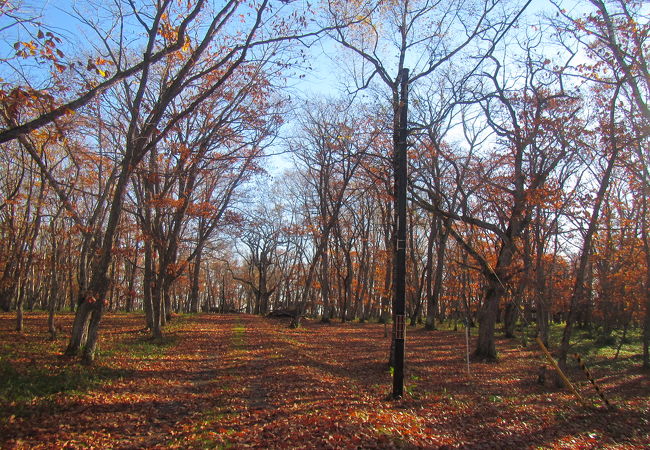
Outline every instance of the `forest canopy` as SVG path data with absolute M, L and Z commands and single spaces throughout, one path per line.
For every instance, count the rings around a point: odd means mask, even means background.
M 22 330 L 23 310 L 48 310 L 50 334 L 55 335 L 58 311 L 76 311 L 66 353 L 93 362 L 105 311 L 144 311 L 143 325 L 159 340 L 174 312 L 238 312 L 289 315 L 297 326 L 303 316 L 328 321 L 390 321 L 396 249 L 404 248 L 406 257 L 406 314 L 412 326 L 423 322 L 428 330 L 450 321 L 478 327 L 475 356 L 494 360 L 498 355 L 494 337 L 499 327 L 511 338 L 518 322 L 533 325 L 544 344 L 557 347 L 560 365 L 565 364 L 575 326 L 586 328 L 606 342 L 617 331 L 642 330 L 643 367 L 650 367 L 650 219 L 648 3 L 632 0 L 436 2 L 426 0 L 306 1 L 116 0 L 41 6 L 25 1 L 0 1 L 1 54 L 0 87 L 0 308 L 17 312 L 17 327 Z M 407 132 L 407 234 L 404 240 L 396 238 L 394 156 L 399 125 Z M 408 87 L 408 119 L 401 119 L 400 83 Z M 549 326 L 562 323 L 562 338 L 549 343 Z

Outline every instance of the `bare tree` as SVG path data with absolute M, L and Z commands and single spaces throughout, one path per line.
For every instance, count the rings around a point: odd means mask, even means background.
M 561 163 L 566 163 L 574 148 L 566 123 L 573 123 L 580 106 L 576 99 L 561 91 L 554 91 L 555 77 L 545 69 L 543 63 L 532 59 L 528 55 L 523 65 L 521 89 L 503 84 L 502 65 L 493 57 L 494 66 L 492 72 L 484 72 L 480 77 L 480 82 L 485 83 L 477 100 L 485 120 L 503 148 L 485 156 L 478 153 L 471 169 L 476 184 L 460 188 L 460 213 L 445 211 L 421 196 L 415 195 L 419 204 L 451 221 L 461 221 L 494 235 L 496 259 L 494 266 L 455 229 L 450 221 L 448 229 L 456 241 L 469 252 L 479 265 L 487 284 L 479 317 L 479 335 L 475 353 L 477 357 L 495 359 L 497 355 L 494 340 L 494 334 L 500 300 L 509 292 L 509 284 L 516 273 L 522 269 L 520 260 L 521 240 L 531 220 L 531 207 L 535 202 L 533 193 L 544 189 L 551 175 Z M 431 184 L 424 190 L 434 199 L 438 197 Z
M 322 277 L 321 292 L 323 304 L 323 317 L 325 321 L 329 320 L 331 308 L 329 297 L 329 255 L 330 236 L 340 217 L 341 210 L 351 192 L 350 185 L 366 154 L 374 142 L 377 132 L 363 117 L 343 103 L 326 103 L 305 108 L 305 119 L 302 125 L 302 136 L 295 139 L 292 145 L 297 159 L 302 166 L 302 174 L 308 187 L 313 188 L 313 204 L 308 204 L 308 223 L 314 229 L 313 238 L 314 249 L 300 301 L 298 305 L 297 326 L 309 300 L 309 295 L 319 261 L 321 261 L 321 269 Z M 362 137 L 354 138 L 357 131 L 363 131 Z

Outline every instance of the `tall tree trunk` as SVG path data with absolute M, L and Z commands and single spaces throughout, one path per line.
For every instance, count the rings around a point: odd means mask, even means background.
M 481 359 L 496 360 L 497 354 L 494 339 L 495 326 L 498 318 L 500 300 L 504 297 L 506 290 L 505 281 L 506 277 L 505 275 L 509 269 L 512 261 L 514 250 L 511 236 L 515 234 L 512 231 L 519 228 L 519 221 L 514 218 L 511 222 L 517 225 L 511 225 L 511 233 L 502 244 L 494 270 L 487 271 L 484 275 L 487 280 L 487 284 L 483 304 L 479 313 L 479 331 L 476 349 L 474 353 L 477 358 Z
M 22 333 L 24 326 L 24 312 L 23 308 L 24 292 L 24 286 L 20 279 L 18 282 L 18 289 L 16 303 L 16 331 Z
M 29 272 L 32 267 L 35 251 L 34 251 L 36 240 L 40 232 L 42 218 L 41 213 L 41 209 L 44 201 L 45 188 L 46 184 L 42 182 L 38 198 L 36 201 L 37 205 L 35 213 L 35 219 L 29 235 L 26 230 L 25 238 L 30 240 L 21 244 L 21 248 L 20 252 L 19 261 L 22 261 L 16 266 L 22 270 L 16 272 L 18 280 L 17 287 L 18 285 L 17 302 L 17 324 L 16 329 L 19 333 L 23 331 L 23 307 L 26 294 L 26 285 L 28 281 Z M 31 192 L 27 199 L 28 205 L 25 217 L 30 215 L 32 201 Z M 25 261 L 24 254 L 26 250 L 28 255 Z
M 433 297 L 433 278 L 434 274 L 433 267 L 433 250 L 435 239 L 435 231 L 437 227 L 432 227 L 429 234 L 427 242 L 427 261 L 425 269 L 425 274 L 426 278 L 425 285 L 425 293 L 427 300 L 427 313 L 425 323 L 425 329 L 430 330 L 436 330 L 436 308 L 435 301 Z
M 199 290 L 200 272 L 202 256 L 202 245 L 197 251 L 195 258 L 193 270 L 191 291 L 190 296 L 190 312 L 195 313 L 199 312 Z
M 497 319 L 499 301 L 503 296 L 505 292 L 504 288 L 499 279 L 492 275 L 489 279 L 483 303 L 479 313 L 479 330 L 475 356 L 482 359 L 496 360 L 497 355 L 494 337 L 495 327 Z
M 83 357 L 82 361 L 86 364 L 90 364 L 94 361 L 99 334 L 99 329 L 101 321 L 103 315 L 104 303 L 103 301 L 97 301 L 95 306 L 90 316 L 88 327 L 86 345 L 83 351 Z
M 649 273 L 647 277 L 646 286 L 645 317 L 643 324 L 643 368 L 647 370 L 650 369 L 650 273 Z
M 416 326 L 420 317 L 422 309 L 423 291 L 425 282 L 425 278 L 426 274 L 424 269 L 420 275 L 418 284 L 416 292 L 414 295 L 414 308 L 410 320 L 410 326 Z M 413 272 L 416 273 L 415 269 Z
M 541 223 L 536 223 L 535 230 L 535 244 L 536 248 L 535 263 L 535 304 L 536 316 L 535 318 L 537 334 L 547 348 L 549 348 L 549 319 L 550 313 L 549 308 L 546 266 L 544 262 L 544 245 L 542 236 Z
M 259 288 L 259 280 L 258 282 L 258 286 L 250 285 L 250 287 L 252 291 L 255 296 L 255 301 L 254 306 L 252 310 L 254 315 L 260 315 L 261 313 L 261 305 L 262 299 L 261 301 L 262 295 L 261 291 Z M 259 279 L 259 270 L 258 272 L 258 281 Z
M 109 286 L 109 281 L 107 276 L 112 258 L 112 251 L 119 221 L 121 215 L 124 196 L 134 161 L 129 158 L 125 158 L 122 171 L 117 181 L 112 199 L 108 220 L 103 238 L 101 251 L 94 261 L 91 280 L 87 292 L 82 292 L 80 296 L 80 304 L 77 310 L 69 343 L 65 353 L 70 356 L 77 355 L 83 346 L 82 361 L 89 365 L 94 359 L 106 294 Z M 87 334 L 84 332 L 88 324 Z
M 108 311 L 112 311 L 118 308 L 114 305 L 115 301 L 117 287 L 116 283 L 111 282 L 109 283 L 108 300 Z M 109 280 L 115 280 L 116 276 L 116 262 L 114 258 L 110 264 L 109 275 Z
M 153 331 L 154 327 L 154 322 L 153 293 L 153 286 L 154 282 L 153 277 L 153 254 L 152 245 L 150 239 L 146 237 L 144 244 L 144 262 L 143 285 L 143 308 L 145 313 L 146 325 L 148 329 Z
M 329 273 L 329 246 L 327 237 L 323 237 L 323 239 L 327 239 L 324 244 L 323 254 L 321 258 L 321 281 L 320 285 L 321 291 L 321 296 L 323 304 L 323 312 L 321 321 L 325 323 L 329 323 L 332 317 L 331 313 L 330 296 Z
M 264 315 L 268 314 L 268 305 L 270 294 L 267 287 L 267 267 L 260 265 L 259 276 L 259 283 L 258 287 L 260 308 L 259 309 L 259 314 Z
M 135 282 L 137 266 L 138 254 L 140 253 L 136 242 L 135 249 L 134 260 L 133 264 L 128 264 L 129 268 L 128 281 L 128 289 L 126 307 L 126 312 L 132 312 L 134 308 L 135 292 Z
M 53 235 L 52 240 L 51 271 L 50 284 L 47 296 L 48 300 L 48 330 L 50 334 L 50 340 L 54 341 L 57 337 L 55 319 L 55 314 L 57 299 L 58 286 L 56 262 L 58 255 L 58 248 L 56 239 Z
M 433 320 L 429 329 L 435 329 L 435 316 L 437 313 L 439 302 L 443 289 L 443 278 L 445 266 L 445 255 L 449 234 L 448 227 L 445 226 L 440 228 L 440 236 L 436 253 L 436 262 L 434 274 L 433 285 L 430 302 L 432 308 Z
M 166 325 L 167 323 L 171 321 L 172 315 L 171 293 L 172 283 L 171 281 L 167 281 L 166 275 L 163 279 L 163 288 L 162 292 L 163 294 L 164 314 L 161 314 L 161 321 L 162 325 Z
M 538 335 L 546 347 L 549 348 L 549 319 L 550 313 L 548 305 L 548 290 L 546 284 L 545 266 L 537 266 L 536 282 L 537 286 L 536 299 L 536 327 Z
M 507 301 L 505 306 L 504 321 L 504 330 L 506 338 L 514 338 L 516 334 L 514 334 L 516 322 L 518 315 L 518 303 L 516 299 L 512 299 Z
M 71 337 L 65 353 L 69 356 L 75 356 L 86 345 L 90 315 L 95 304 L 87 301 L 86 302 L 85 293 L 80 291 L 77 303 L 77 307 L 73 324 Z
M 156 280 L 151 289 L 151 295 L 153 317 L 153 321 L 151 330 L 153 339 L 162 339 L 162 327 L 164 320 L 164 306 L 162 296 L 162 288 L 160 280 L 156 276 Z
M 349 249 L 342 245 L 343 252 L 346 265 L 346 269 L 343 286 L 344 290 L 344 307 L 341 315 L 342 323 L 349 319 L 348 315 L 351 308 L 352 287 L 353 269 L 352 260 Z
M 5 312 L 6 312 L 10 311 L 11 307 L 12 291 L 14 289 L 0 287 L 0 309 L 1 309 Z
M 644 194 L 643 201 L 641 227 L 642 237 L 646 263 L 646 276 L 644 294 L 645 292 L 645 310 L 643 332 L 642 340 L 643 342 L 643 360 L 642 367 L 647 370 L 650 369 L 650 234 L 648 230 L 647 216 L 648 196 Z

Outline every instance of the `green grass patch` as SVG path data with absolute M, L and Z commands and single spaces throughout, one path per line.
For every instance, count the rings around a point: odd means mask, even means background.
M 586 364 L 591 367 L 602 367 L 612 371 L 623 370 L 642 365 L 641 356 L 643 352 L 642 343 L 642 328 L 629 328 L 623 339 L 623 330 L 615 330 L 608 334 L 604 334 L 601 329 L 584 329 L 574 326 L 569 354 L 579 353 Z M 515 336 L 517 341 L 524 347 L 536 346 L 534 339 L 536 335 L 536 324 L 532 323 L 526 326 L 520 322 L 517 326 Z M 565 323 L 551 323 L 549 331 L 549 341 L 551 353 L 555 351 L 560 344 L 565 326 Z M 465 333 L 465 326 L 463 322 L 446 321 L 438 324 L 438 330 L 456 331 L 460 333 Z M 503 336 L 502 328 L 503 324 L 497 324 L 496 337 L 499 338 Z M 479 328 L 470 328 L 471 339 L 475 338 Z M 575 364 L 574 358 L 570 358 L 569 364 Z
M 161 339 L 154 339 L 150 337 L 133 339 L 119 344 L 109 351 L 102 352 L 102 356 L 113 356 L 119 354 L 131 358 L 140 360 L 149 359 L 155 359 L 164 356 L 168 350 L 178 342 L 178 336 L 169 334 L 165 334 Z
M 124 370 L 118 370 L 105 367 L 89 367 L 78 365 L 59 368 L 47 368 L 32 366 L 18 368 L 8 360 L 2 359 L 0 363 L 0 412 L 0 421 L 12 415 L 21 415 L 30 405 L 51 399 L 55 395 L 61 393 L 84 393 L 94 386 L 109 380 L 122 378 L 129 374 Z
M 184 327 L 185 323 L 192 317 L 189 315 L 176 316 L 162 328 L 163 335 L 161 339 L 156 339 L 148 335 L 141 334 L 134 338 L 124 340 L 108 349 L 100 352 L 101 356 L 105 357 L 122 356 L 140 360 L 151 359 L 155 359 L 164 356 L 170 348 L 174 347 L 179 341 L 179 337 L 176 333 Z
M 231 339 L 232 344 L 235 349 L 242 349 L 245 343 L 245 332 L 246 330 L 243 324 L 239 323 L 233 328 L 233 333 Z
M 162 328 L 163 334 L 177 331 L 180 329 L 195 316 L 198 315 L 195 313 L 185 313 L 181 314 L 175 314 L 171 320 L 167 322 L 167 324 Z
M 578 367 L 577 363 L 571 355 L 578 353 L 583 361 L 590 368 L 600 368 L 612 373 L 622 372 L 636 367 L 640 367 L 642 362 L 641 356 L 643 351 L 642 346 L 642 332 L 641 328 L 628 329 L 624 340 L 622 330 L 616 330 L 606 336 L 597 330 L 589 329 L 583 329 L 575 327 L 572 335 L 568 361 L 570 367 Z M 551 353 L 558 349 L 560 344 L 565 325 L 564 323 L 551 323 L 549 331 L 549 341 Z M 517 332 L 517 338 L 526 337 L 529 345 L 536 346 L 534 339 L 536 332 L 535 323 Z
M 52 341 L 38 338 L 22 339 L 17 342 L 6 342 L 0 343 L 0 359 L 11 359 L 21 357 L 21 355 L 44 355 L 42 354 L 54 355 L 60 353 L 65 341 L 65 337 L 60 336 L 58 340 Z
M 600 334 L 596 331 L 585 329 L 575 328 L 572 336 L 570 352 L 574 353 L 578 353 L 583 356 L 587 356 L 607 358 L 613 358 L 620 347 L 619 358 L 623 358 L 642 353 L 641 329 L 629 329 L 624 340 L 622 330 L 613 331 L 610 335 L 606 336 Z M 553 348 L 557 347 L 561 340 L 564 329 L 564 323 L 559 324 L 553 323 L 550 327 L 550 343 Z M 534 336 L 535 331 L 534 324 L 525 330 L 526 336 Z

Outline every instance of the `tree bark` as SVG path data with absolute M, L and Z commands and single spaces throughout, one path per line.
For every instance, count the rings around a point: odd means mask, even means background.
M 92 363 L 96 349 L 99 327 L 101 322 L 104 304 L 109 284 L 107 274 L 111 263 L 113 246 L 121 213 L 124 196 L 130 175 L 135 161 L 127 157 L 123 163 L 121 172 L 115 187 L 106 229 L 103 238 L 101 251 L 93 263 L 92 277 L 87 292 L 80 292 L 80 304 L 77 310 L 69 343 L 65 353 L 70 356 L 77 355 L 83 346 L 82 361 L 87 364 Z M 84 332 L 88 324 L 88 333 Z
M 443 288 L 443 279 L 445 264 L 445 256 L 449 233 L 448 231 L 448 227 L 444 226 L 439 228 L 439 237 L 438 246 L 436 250 L 436 264 L 434 274 L 433 284 L 430 298 L 428 300 L 428 312 L 431 308 L 431 321 L 429 321 L 429 312 L 427 318 L 427 329 L 434 330 L 436 329 L 435 320 L 437 313 L 439 301 Z
M 160 285 L 160 280 L 157 279 L 153 284 L 151 291 L 152 295 L 151 299 L 152 303 L 153 320 L 151 330 L 153 339 L 162 339 L 162 332 L 161 328 L 163 323 L 164 311 L 164 307 L 162 297 L 162 288 Z
M 647 214 L 648 210 L 648 199 L 647 190 L 644 190 L 643 201 L 641 225 L 641 230 L 646 263 L 646 276 L 644 294 L 645 292 L 645 308 L 643 332 L 642 338 L 643 346 L 643 360 L 642 365 L 643 369 L 648 370 L 650 369 L 650 234 L 648 231 Z
M 506 292 L 506 274 L 509 269 L 512 262 L 514 249 L 511 239 L 511 235 L 517 235 L 512 231 L 519 230 L 520 223 L 518 219 L 511 219 L 510 232 L 503 243 L 494 270 L 490 269 L 484 273 L 487 281 L 487 286 L 483 304 L 479 314 L 479 330 L 477 344 L 474 354 L 478 359 L 493 360 L 497 360 L 497 355 L 494 338 L 495 326 L 498 318 L 499 308 L 499 302 Z
M 511 300 L 506 303 L 504 317 L 504 330 L 506 338 L 513 338 L 516 336 L 514 334 L 516 322 L 518 315 L 518 308 L 515 300 Z
M 20 281 L 19 280 L 18 286 L 19 284 L 19 291 L 17 296 L 16 307 L 17 314 L 16 315 L 16 331 L 22 333 L 24 326 L 24 321 L 23 300 L 24 296 Z
M 643 357 L 642 368 L 646 370 L 650 369 L 650 242 L 647 229 L 647 223 L 645 219 L 646 208 L 647 199 L 644 198 L 644 206 L 643 211 L 644 217 L 642 220 L 642 233 L 646 262 L 646 276 L 644 294 L 645 292 L 645 308 L 643 332 L 642 338 L 643 348 Z
M 194 264 L 190 297 L 190 312 L 195 313 L 199 312 L 199 290 L 200 272 L 202 256 L 202 248 L 199 248 L 196 254 Z
M 132 312 L 134 308 L 135 292 L 135 276 L 137 268 L 137 262 L 138 258 L 139 250 L 136 243 L 135 247 L 136 247 L 133 264 L 128 264 L 130 271 L 128 275 L 128 289 L 126 305 L 126 312 Z
M 323 312 L 321 321 L 328 324 L 331 320 L 332 314 L 330 302 L 329 267 L 329 246 L 327 237 L 323 237 L 325 240 L 323 254 L 321 258 L 321 281 L 320 285 L 321 289 L 321 297 L 323 304 Z
M 55 319 L 55 312 L 57 300 L 58 285 L 56 263 L 58 252 L 58 247 L 54 235 L 52 238 L 52 245 L 51 270 L 50 284 L 48 294 L 48 329 L 50 336 L 50 340 L 54 341 L 57 337 Z
M 474 354 L 478 359 L 493 360 L 497 360 L 497 354 L 494 337 L 495 327 L 497 319 L 499 301 L 505 293 L 504 288 L 501 283 L 495 276 L 489 278 L 489 285 L 486 291 L 484 300 L 479 313 L 479 327 L 478 338 Z
M 153 264 L 153 258 L 152 245 L 149 238 L 146 238 L 144 244 L 144 262 L 143 285 L 143 308 L 145 313 L 146 327 L 150 330 L 154 330 L 153 290 L 153 272 L 152 268 Z

